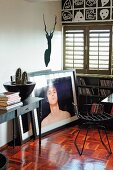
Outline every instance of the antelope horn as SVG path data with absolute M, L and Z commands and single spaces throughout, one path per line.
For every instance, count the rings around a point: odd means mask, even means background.
M 55 22 L 52 33 L 54 33 L 56 24 L 57 24 L 57 16 L 55 16 Z
M 45 32 L 48 33 L 46 29 L 45 19 L 44 18 L 44 13 L 43 16 L 43 20 L 45 28 Z

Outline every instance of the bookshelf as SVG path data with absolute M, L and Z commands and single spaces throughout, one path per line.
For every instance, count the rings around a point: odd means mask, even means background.
M 113 76 L 107 75 L 93 75 L 83 74 L 79 74 L 81 75 L 77 75 L 77 90 L 78 106 L 80 111 L 83 111 L 84 107 L 82 107 L 86 104 L 98 103 L 101 102 L 101 101 L 112 93 L 113 93 Z

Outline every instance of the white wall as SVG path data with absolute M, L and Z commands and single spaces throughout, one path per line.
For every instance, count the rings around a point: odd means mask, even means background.
M 61 18 L 60 14 L 61 2 L 59 1 L 30 0 L 0 0 L 0 92 L 4 91 L 3 83 L 10 80 L 10 76 L 15 74 L 16 68 L 21 67 L 24 72 L 24 70 L 28 72 L 41 70 L 48 69 L 52 69 L 54 70 L 61 69 Z M 54 24 L 54 20 L 55 14 L 57 17 L 57 23 L 56 27 L 52 41 L 52 45 L 51 60 L 48 67 L 46 69 L 44 62 L 44 53 L 47 46 L 47 41 L 45 36 L 43 20 L 43 14 L 45 15 L 45 19 L 47 26 L 47 30 L 50 31 L 52 30 Z M 11 122 L 0 125 L 0 147 L 6 143 L 12 139 L 11 134 Z

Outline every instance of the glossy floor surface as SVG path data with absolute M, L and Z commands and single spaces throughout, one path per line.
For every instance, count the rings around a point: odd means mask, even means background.
M 38 139 L 34 141 L 32 140 L 21 146 L 16 146 L 13 150 L 13 147 L 9 146 L 1 150 L 1 152 L 5 154 L 8 157 L 9 161 L 8 166 L 8 170 L 113 170 L 113 154 L 109 155 L 108 154 L 108 153 L 100 141 L 98 133 L 96 130 L 90 130 L 88 136 L 84 151 L 82 156 L 79 156 L 74 144 L 74 139 L 76 135 L 76 132 L 77 126 L 73 127 L 66 128 L 51 134 L 47 136 L 42 138 L 42 141 L 41 156 L 39 156 L 39 150 Z M 83 128 L 81 133 L 78 139 L 79 146 L 81 148 L 84 137 L 85 131 Z M 110 144 L 113 152 L 113 131 L 109 131 L 108 133 Z M 103 138 L 105 142 L 105 136 L 103 133 Z

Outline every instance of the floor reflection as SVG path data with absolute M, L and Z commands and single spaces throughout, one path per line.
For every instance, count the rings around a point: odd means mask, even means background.
M 59 170 L 106 170 L 106 167 L 104 161 L 98 161 L 100 160 L 95 161 L 97 160 L 91 160 L 93 159 L 89 160 L 89 159 L 84 161 L 78 160 L 72 159 L 74 160 L 70 160 L 70 162 L 69 162 L 60 168 Z

